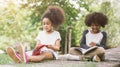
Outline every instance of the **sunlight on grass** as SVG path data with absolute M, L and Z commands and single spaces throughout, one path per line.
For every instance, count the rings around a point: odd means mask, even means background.
M 0 64 L 3 64 L 14 63 L 10 57 L 6 54 L 0 54 Z
M 77 61 L 76 64 L 74 61 L 73 63 L 69 61 L 67 61 L 67 63 L 64 61 L 60 62 L 62 61 L 56 62 L 58 64 L 56 64 L 51 61 L 50 62 L 49 64 L 47 61 L 46 61 L 42 63 L 33 63 L 23 64 L 25 63 L 18 64 L 14 63 L 14 61 L 6 54 L 0 54 L 0 65 L 1 63 L 4 67 L 4 65 L 10 66 L 23 67 L 35 67 L 40 65 L 42 67 L 47 67 L 45 66 L 49 67 L 47 66 L 51 67 L 55 66 L 56 67 L 96 67 L 96 63 L 92 62 L 86 62 L 88 61 L 81 62 Z

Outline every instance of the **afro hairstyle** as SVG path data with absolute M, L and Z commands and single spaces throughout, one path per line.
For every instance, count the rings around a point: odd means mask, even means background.
M 53 27 L 58 28 L 64 21 L 64 12 L 62 8 L 57 6 L 51 6 L 53 5 L 49 6 L 48 6 L 47 10 L 45 12 L 42 17 L 42 20 L 44 18 L 48 18 L 52 23 Z
M 100 12 L 94 12 L 92 13 L 87 15 L 85 19 L 85 24 L 90 27 L 92 23 L 98 24 L 104 28 L 107 23 L 108 23 L 108 19 L 107 16 Z

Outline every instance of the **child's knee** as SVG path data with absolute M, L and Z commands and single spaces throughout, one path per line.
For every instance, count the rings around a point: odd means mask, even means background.
M 105 49 L 102 47 L 98 47 L 97 51 L 101 54 L 105 54 Z

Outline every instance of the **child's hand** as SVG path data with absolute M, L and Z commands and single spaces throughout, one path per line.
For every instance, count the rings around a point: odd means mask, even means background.
M 39 49 L 42 45 L 41 44 L 37 44 L 33 51 L 38 51 Z
M 59 46 L 48 44 L 50 45 L 46 45 L 47 48 L 57 51 L 59 50 Z
M 42 47 L 47 46 L 45 45 L 37 44 L 35 48 L 33 50 L 33 55 L 39 55 L 40 51 Z
M 35 48 L 34 49 L 34 50 L 38 50 L 47 45 L 37 44 Z
M 42 44 L 36 44 L 36 47 L 34 48 L 38 48 L 42 46 Z
M 47 48 L 52 48 L 54 46 L 50 45 L 46 45 Z
M 96 43 L 92 42 L 90 43 L 90 47 L 96 46 Z
M 33 52 L 35 52 L 39 50 L 40 49 L 37 48 L 33 49 Z

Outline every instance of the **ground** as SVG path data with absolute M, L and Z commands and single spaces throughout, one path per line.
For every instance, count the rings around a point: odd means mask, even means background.
M 106 55 L 105 61 L 99 62 L 94 62 L 80 61 L 74 61 L 60 60 L 54 60 L 50 61 L 52 60 L 46 61 L 45 61 L 38 63 L 34 63 L 22 64 L 18 64 L 12 63 L 10 64 L 0 65 L 0 67 L 120 67 L 120 47 L 116 47 L 118 48 L 107 49 L 106 52 L 105 57 Z

